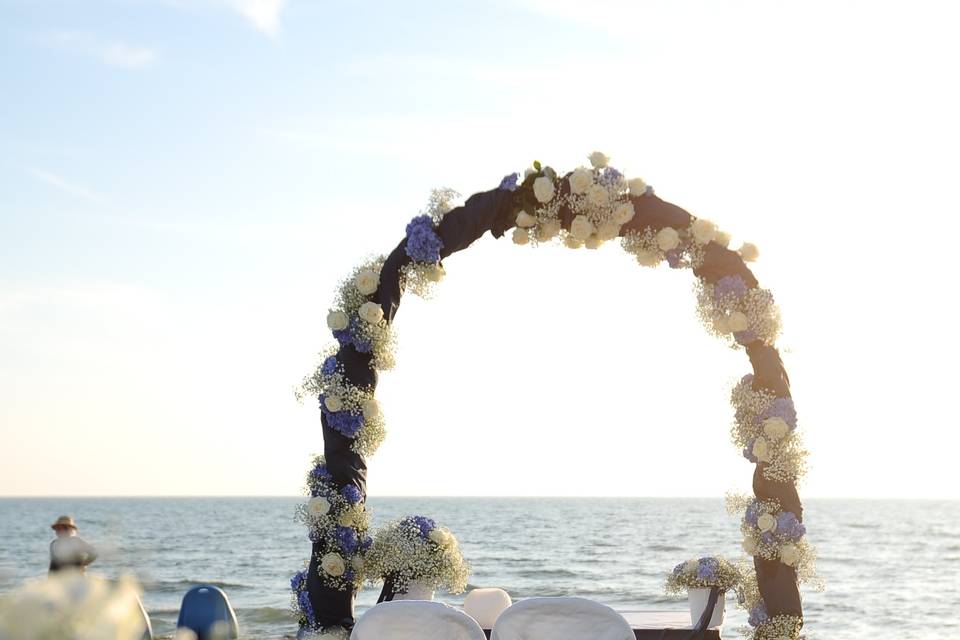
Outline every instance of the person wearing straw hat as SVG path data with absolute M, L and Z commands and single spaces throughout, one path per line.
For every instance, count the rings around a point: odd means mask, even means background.
M 91 545 L 77 535 L 77 527 L 72 517 L 63 514 L 51 526 L 58 536 L 50 543 L 50 559 L 49 574 L 67 570 L 77 571 L 81 574 L 85 572 L 85 568 L 97 558 L 97 553 Z

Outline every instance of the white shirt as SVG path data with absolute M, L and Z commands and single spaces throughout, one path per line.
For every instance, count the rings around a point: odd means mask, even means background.
M 59 537 L 52 541 L 50 546 L 51 566 L 52 570 L 67 568 L 82 568 L 94 561 L 98 555 L 95 550 L 89 543 L 74 534 L 69 536 Z

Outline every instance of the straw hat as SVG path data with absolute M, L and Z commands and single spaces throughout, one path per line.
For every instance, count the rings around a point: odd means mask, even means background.
M 51 529 L 56 529 L 59 527 L 67 527 L 72 528 L 76 530 L 77 527 L 72 517 L 65 515 L 63 515 L 57 518 L 56 522 L 51 525 Z

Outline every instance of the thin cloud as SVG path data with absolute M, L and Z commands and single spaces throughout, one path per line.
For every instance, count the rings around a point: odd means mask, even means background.
M 159 57 L 156 51 L 147 47 L 132 45 L 117 41 L 105 42 L 89 33 L 70 31 L 58 31 L 41 36 L 36 40 L 45 46 L 76 54 L 92 57 L 109 66 L 127 69 L 140 69 L 154 64 Z
M 280 15 L 286 4 L 286 0 L 227 0 L 228 4 L 245 18 L 258 30 L 271 36 L 275 36 L 279 30 L 280 22 Z
M 70 182 L 51 172 L 37 169 L 29 169 L 30 173 L 38 179 L 64 192 L 93 202 L 101 203 L 105 200 L 100 194 L 87 187 Z

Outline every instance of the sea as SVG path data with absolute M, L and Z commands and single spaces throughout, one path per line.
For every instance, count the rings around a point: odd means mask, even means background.
M 169 639 L 174 633 L 180 599 L 191 586 L 204 583 L 223 587 L 237 612 L 242 639 L 279 639 L 297 632 L 290 608 L 289 577 L 302 567 L 311 549 L 304 528 L 293 521 L 294 508 L 301 498 L 0 498 L 0 595 L 28 580 L 46 575 L 51 522 L 62 513 L 76 517 L 83 537 L 98 548 L 101 556 L 90 569 L 110 578 L 132 573 L 139 581 L 156 636 Z M 738 520 L 727 514 L 722 499 L 670 498 L 491 498 L 372 497 L 367 501 L 376 525 L 407 514 L 430 515 L 455 533 L 473 569 L 469 587 L 501 587 L 515 600 L 536 596 L 578 595 L 599 601 L 616 609 L 686 610 L 686 600 L 664 595 L 664 574 L 685 559 L 711 554 L 740 555 Z M 808 538 L 817 549 L 823 592 L 803 588 L 807 638 L 858 640 L 869 638 L 960 638 L 960 501 L 854 500 L 810 500 L 805 503 Z M 739 639 L 747 618 L 729 595 L 723 638 Z M 357 597 L 357 615 L 374 604 L 380 589 L 369 585 Z M 437 599 L 462 605 L 463 595 L 437 594 Z

